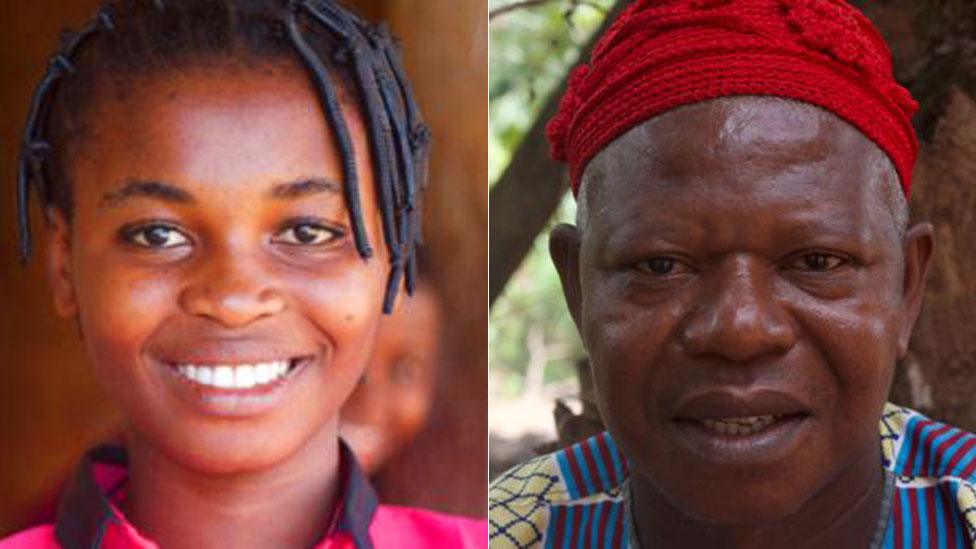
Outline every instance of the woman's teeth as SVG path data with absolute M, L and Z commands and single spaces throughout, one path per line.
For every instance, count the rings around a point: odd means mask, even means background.
M 762 430 L 779 420 L 784 416 L 766 415 L 761 416 L 755 416 L 732 418 L 710 419 L 702 419 L 701 422 L 708 429 L 721 434 L 742 436 L 753 434 Z
M 211 387 L 226 389 L 246 389 L 263 386 L 276 382 L 287 374 L 289 370 L 289 360 L 255 364 L 225 365 L 210 366 L 186 364 L 177 365 L 176 370 L 180 375 L 198 384 Z

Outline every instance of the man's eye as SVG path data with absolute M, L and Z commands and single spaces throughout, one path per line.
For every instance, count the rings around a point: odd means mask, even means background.
M 638 271 L 647 274 L 657 276 L 665 276 L 682 273 L 687 271 L 687 267 L 682 263 L 672 258 L 666 257 L 656 257 L 638 263 L 636 267 Z
M 823 253 L 808 253 L 794 260 L 789 266 L 792 269 L 807 271 L 824 272 L 833 270 L 845 264 L 846 260 L 840 257 Z
M 140 247 L 158 249 L 163 249 L 172 248 L 189 244 L 189 238 L 178 230 L 172 227 L 164 225 L 149 225 L 126 230 L 123 234 L 125 240 Z
M 274 239 L 277 242 L 292 245 L 309 246 L 322 245 L 339 237 L 343 234 L 338 230 L 311 223 L 303 223 L 288 227 L 277 234 Z

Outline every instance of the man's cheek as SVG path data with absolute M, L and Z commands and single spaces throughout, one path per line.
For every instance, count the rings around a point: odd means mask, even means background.
M 800 320 L 826 355 L 827 360 L 835 370 L 839 378 L 860 379 L 866 380 L 881 376 L 889 369 L 894 358 L 897 329 L 895 314 L 886 307 L 862 302 L 834 308 L 824 307 L 811 314 L 798 315 Z M 867 346 L 865 342 L 875 342 Z
M 603 404 L 603 413 L 610 419 L 625 419 L 630 423 L 643 417 L 645 404 L 652 398 L 650 391 L 657 346 L 644 318 L 624 315 L 609 315 L 598 322 L 599 329 L 593 330 L 593 345 L 591 355 L 594 365 L 594 379 L 596 391 Z
M 823 404 L 832 416 L 833 429 L 841 434 L 844 440 L 861 440 L 865 432 L 876 430 L 876 421 L 867 418 L 875 418 L 887 397 L 895 361 L 893 330 L 894 317 L 889 309 L 878 305 L 853 302 L 844 307 L 824 308 L 812 314 L 797 314 L 798 320 L 802 323 L 818 353 L 823 370 L 810 373 L 807 378 L 822 380 L 824 388 L 811 387 L 811 394 L 824 399 Z M 865 342 L 875 342 L 871 346 Z

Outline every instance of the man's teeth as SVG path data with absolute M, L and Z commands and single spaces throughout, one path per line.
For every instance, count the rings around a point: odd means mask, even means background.
M 702 419 L 701 421 L 707 428 L 720 434 L 735 435 L 748 435 L 758 432 L 779 420 L 784 416 L 766 415 L 761 416 L 755 416 L 732 418 L 710 419 Z
M 278 361 L 258 364 L 226 365 L 209 366 L 186 364 L 177 365 L 176 370 L 184 377 L 199 384 L 212 387 L 228 389 L 246 389 L 269 384 L 276 382 L 287 374 L 289 369 L 289 361 Z

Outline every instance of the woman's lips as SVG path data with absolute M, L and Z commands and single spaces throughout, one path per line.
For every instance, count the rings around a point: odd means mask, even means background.
M 209 364 L 177 363 L 172 366 L 182 376 L 189 381 L 203 386 L 220 389 L 247 389 L 258 388 L 278 382 L 286 376 L 293 366 L 298 364 L 300 359 L 278 359 L 237 364 L 219 363 Z
M 234 417 L 244 417 L 257 415 L 267 412 L 284 400 L 284 395 L 298 380 L 315 360 L 315 355 L 304 355 L 295 357 L 236 361 L 216 357 L 207 362 L 159 362 L 164 372 L 166 383 L 182 401 L 198 412 L 207 415 Z

